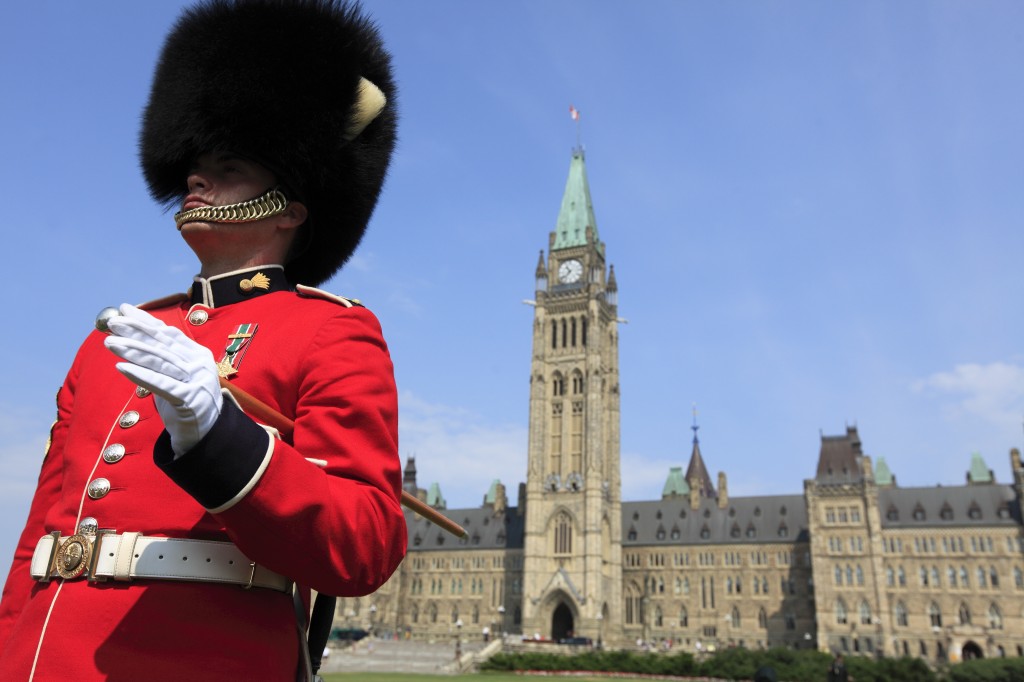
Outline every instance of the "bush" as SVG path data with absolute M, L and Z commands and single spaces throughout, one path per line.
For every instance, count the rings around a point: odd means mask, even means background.
M 964 662 L 958 665 L 950 666 L 945 677 L 949 682 L 1024 682 L 1024 659 L 1016 658 L 995 658 L 991 659 L 978 659 Z
M 496 654 L 480 665 L 482 670 L 510 671 L 523 670 L 560 670 L 637 673 L 646 674 L 684 676 L 694 674 L 697 668 L 693 656 L 687 653 L 680 653 L 669 655 L 662 655 L 651 653 L 639 654 L 627 651 L 591 651 L 583 653 L 568 655 L 545 653 Z

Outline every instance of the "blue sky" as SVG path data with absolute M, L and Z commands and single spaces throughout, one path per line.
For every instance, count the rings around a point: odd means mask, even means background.
M 416 455 L 421 486 L 438 480 L 451 507 L 477 506 L 494 477 L 514 488 L 525 476 L 529 362 L 534 268 L 556 219 L 577 132 L 567 110 L 578 107 L 599 231 L 619 281 L 622 424 L 623 495 L 626 500 L 657 498 L 669 467 L 689 460 L 692 405 L 697 404 L 702 451 L 711 472 L 726 471 L 731 494 L 796 493 L 814 472 L 820 436 L 857 424 L 868 455 L 884 457 L 902 486 L 962 483 L 972 452 L 980 452 L 1002 482 L 1009 481 L 1008 449 L 1021 446 L 1024 415 L 1023 233 L 1024 4 L 1008 2 L 486 2 L 367 2 L 393 52 L 400 85 L 401 141 L 380 206 L 356 258 L 325 288 L 362 299 L 380 317 L 394 357 L 401 396 L 401 455 Z M 9 7 L 0 39 L 0 180 L 10 212 L 5 222 L 8 280 L 2 295 L 9 332 L 0 341 L 6 364 L 0 401 L 0 509 L 9 521 L 0 532 L 0 556 L 9 557 L 28 504 L 54 411 L 53 396 L 99 308 L 125 301 L 140 302 L 185 289 L 198 267 L 169 219 L 147 196 L 134 156 L 139 119 L 159 46 L 182 3 L 117 1 L 72 3 L 43 0 Z

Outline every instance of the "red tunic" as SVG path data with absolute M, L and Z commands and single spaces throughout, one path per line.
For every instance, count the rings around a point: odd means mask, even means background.
M 136 396 L 136 387 L 114 369 L 116 358 L 103 347 L 103 334 L 93 332 L 82 346 L 58 396 L 58 417 L 28 517 L 0 603 L 0 671 L 3 680 L 103 679 L 132 680 L 293 680 L 300 651 L 291 596 L 284 593 L 226 585 L 155 580 L 91 583 L 82 578 L 41 583 L 31 579 L 28 565 L 38 539 L 53 529 L 71 536 L 82 518 L 94 517 L 100 528 L 140 532 L 147 536 L 233 541 L 251 560 L 308 588 L 343 597 L 369 594 L 385 582 L 405 555 L 407 530 L 399 501 L 401 484 L 397 445 L 397 400 L 391 361 L 376 318 L 363 307 L 349 307 L 315 294 L 257 290 L 253 297 L 224 306 L 190 305 L 187 299 L 149 311 L 156 317 L 180 328 L 221 358 L 240 324 L 258 326 L 235 357 L 238 372 L 231 381 L 296 422 L 293 437 L 276 441 L 226 399 L 224 411 L 211 432 L 194 448 L 175 461 L 152 398 Z M 96 500 L 85 494 L 89 482 L 101 477 L 110 480 L 110 492 Z M 124 458 L 108 464 L 101 454 L 111 444 L 124 445 Z M 216 290 L 198 281 L 193 296 L 209 304 Z M 140 417 L 135 426 L 121 427 L 119 416 L 136 410 Z M 219 297 L 214 303 L 246 297 L 235 294 Z

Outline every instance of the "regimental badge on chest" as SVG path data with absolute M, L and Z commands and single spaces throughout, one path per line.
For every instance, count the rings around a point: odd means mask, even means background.
M 258 328 L 258 324 L 249 323 L 239 325 L 236 331 L 228 336 L 224 355 L 218 363 L 218 372 L 222 378 L 229 378 L 237 374 L 245 354 Z

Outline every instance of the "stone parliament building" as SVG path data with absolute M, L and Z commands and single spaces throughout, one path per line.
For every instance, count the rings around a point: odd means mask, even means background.
M 1024 466 L 1016 448 L 1010 452 L 1013 482 L 1000 485 L 978 454 L 971 459 L 965 485 L 901 488 L 882 457 L 875 463 L 863 452 L 856 426 L 837 436 L 822 436 L 817 470 L 796 494 L 730 497 L 724 472 L 713 481 L 701 454 L 696 424 L 689 466 L 670 469 L 660 500 L 623 502 L 620 492 L 617 282 L 596 227 L 582 150 L 574 150 L 557 224 L 536 267 L 526 483 L 518 485 L 518 507 L 509 506 L 506 487 L 496 480 L 477 509 L 447 509 L 437 483 L 420 489 L 413 457 L 406 464 L 404 487 L 463 526 L 469 535 L 461 540 L 407 511 L 409 553 L 387 585 L 368 597 L 339 600 L 335 624 L 420 638 L 479 637 L 485 632 L 519 634 L 551 640 L 582 636 L 611 647 L 635 646 L 639 640 L 698 653 L 728 646 L 812 648 L 875 656 L 910 656 L 939 660 L 1024 654 L 1024 536 L 1021 513 L 1024 496 Z

